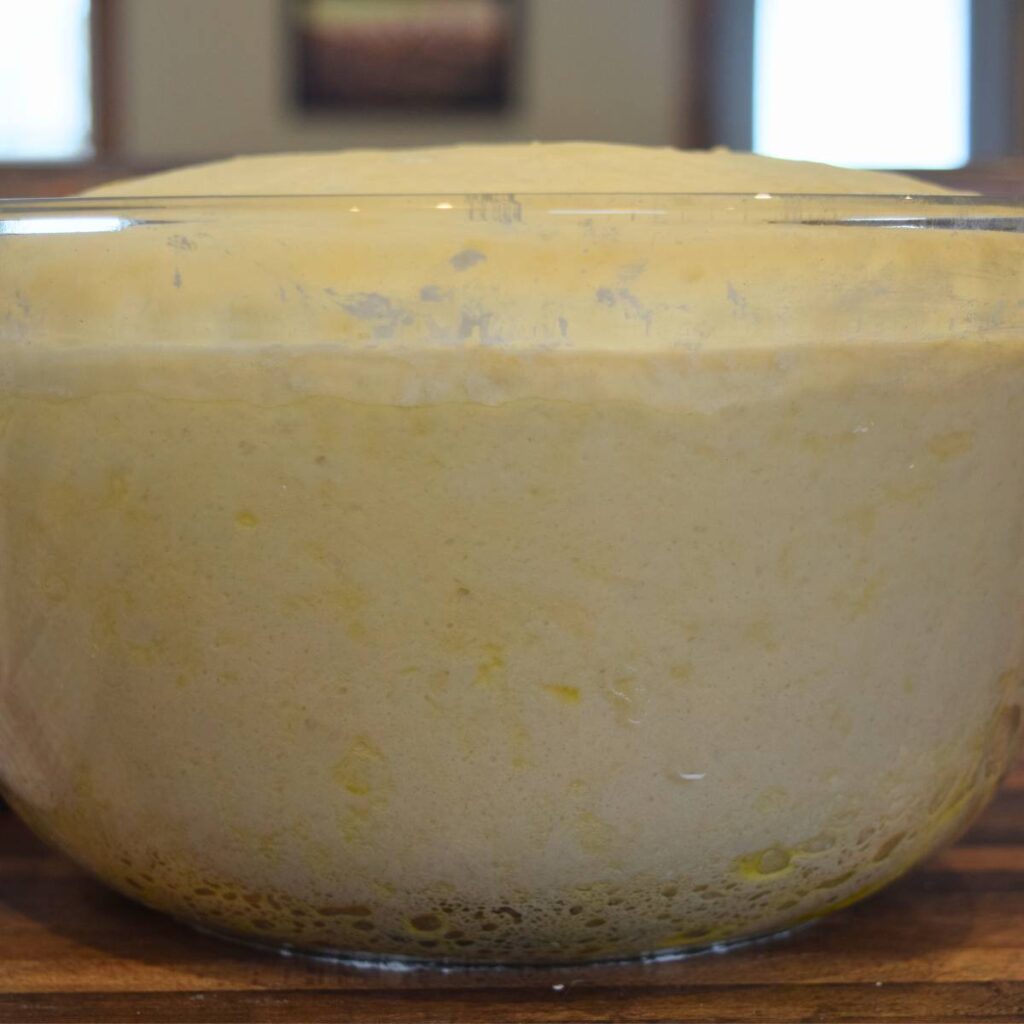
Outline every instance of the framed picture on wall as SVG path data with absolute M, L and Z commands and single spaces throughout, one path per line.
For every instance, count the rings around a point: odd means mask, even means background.
M 296 95 L 300 107 L 311 111 L 407 110 L 449 110 L 502 111 L 514 101 L 514 70 L 521 41 L 522 0 L 288 0 L 289 26 L 295 45 Z

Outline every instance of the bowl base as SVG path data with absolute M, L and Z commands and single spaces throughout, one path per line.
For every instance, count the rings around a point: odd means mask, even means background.
M 422 971 L 445 973 L 473 971 L 503 971 L 529 969 L 553 969 L 595 966 L 651 964 L 677 961 L 782 941 L 816 924 L 820 917 L 781 930 L 712 943 L 705 946 L 663 950 L 657 952 L 617 957 L 556 960 L 490 961 L 435 959 L 425 957 L 337 950 L 320 947 L 304 947 L 262 939 L 178 918 L 180 923 L 206 936 L 264 953 L 362 970 L 403 973 Z

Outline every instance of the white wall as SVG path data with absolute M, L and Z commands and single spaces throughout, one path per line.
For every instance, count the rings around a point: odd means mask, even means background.
M 154 164 L 240 152 L 376 145 L 387 146 L 473 140 L 578 138 L 669 145 L 683 137 L 684 61 L 687 45 L 686 0 L 533 0 L 528 5 L 520 103 L 505 114 L 393 115 L 302 114 L 290 102 L 289 54 L 280 0 L 124 0 L 117 35 L 120 120 L 119 148 L 130 163 Z

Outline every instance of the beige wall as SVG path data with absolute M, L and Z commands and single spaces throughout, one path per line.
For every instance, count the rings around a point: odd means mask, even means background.
M 118 73 L 121 116 L 119 149 L 129 162 L 156 163 L 239 152 L 369 145 L 385 146 L 471 140 L 584 138 L 654 144 L 677 143 L 684 133 L 683 87 L 686 46 L 686 0 L 534 0 L 528 5 L 521 100 L 514 110 L 502 115 L 359 116 L 303 115 L 290 107 L 288 49 L 281 30 L 282 4 L 277 0 L 123 0 L 118 35 Z

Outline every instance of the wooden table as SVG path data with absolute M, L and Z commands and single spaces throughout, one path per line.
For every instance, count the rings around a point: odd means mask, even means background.
M 637 1021 L 779 1022 L 784 1021 L 1024 1021 L 1024 759 L 988 811 L 963 841 L 879 896 L 791 936 L 720 955 L 712 954 L 672 963 L 548 969 L 393 973 L 368 971 L 247 951 L 200 935 L 114 895 L 33 839 L 8 811 L 0 813 L 0 1021 L 261 1021 L 449 1021 Z

